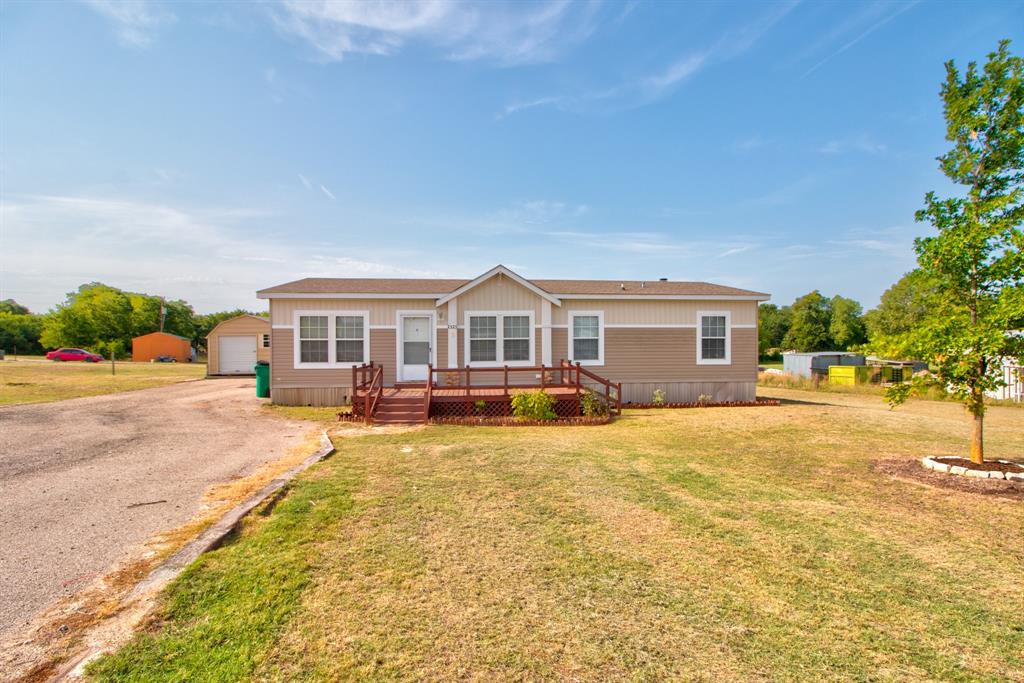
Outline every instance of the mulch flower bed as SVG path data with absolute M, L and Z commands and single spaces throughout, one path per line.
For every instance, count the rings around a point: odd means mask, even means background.
M 431 418 L 430 423 L 442 425 L 483 426 L 505 426 L 512 427 L 535 426 L 586 426 L 607 424 L 613 419 L 609 416 L 578 417 L 560 418 L 552 420 L 525 420 L 514 417 L 481 417 L 457 416 L 455 417 L 439 417 Z
M 1018 463 L 1004 460 L 997 460 L 989 461 L 979 464 L 964 458 L 955 456 L 945 456 L 941 457 L 926 457 L 921 459 L 921 464 L 925 469 L 929 469 L 940 473 L 986 479 L 1001 479 L 1024 482 L 1024 466 Z
M 673 403 L 669 402 L 661 403 L 629 403 L 623 404 L 623 408 L 636 409 L 670 409 L 693 408 L 730 407 L 748 407 L 771 406 L 779 406 L 781 401 L 774 399 L 757 399 L 753 401 L 706 402 L 689 402 Z
M 917 459 L 898 458 L 900 459 L 886 459 L 875 461 L 872 466 L 874 470 L 888 475 L 898 480 L 909 481 L 950 491 L 1024 501 L 1024 481 L 960 476 L 951 476 L 947 473 L 924 468 Z

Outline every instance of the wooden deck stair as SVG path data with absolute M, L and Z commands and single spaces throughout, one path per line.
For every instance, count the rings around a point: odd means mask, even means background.
M 410 390 L 396 389 L 385 390 L 382 394 L 373 416 L 373 422 L 380 425 L 397 424 L 418 424 L 424 422 L 424 388 Z

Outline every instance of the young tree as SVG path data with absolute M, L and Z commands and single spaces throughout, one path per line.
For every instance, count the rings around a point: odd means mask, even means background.
M 862 307 L 860 303 L 854 300 L 837 295 L 831 299 L 831 316 L 829 330 L 829 334 L 836 348 L 840 350 L 846 350 L 856 345 L 863 344 L 867 339 Z
M 912 338 L 909 334 L 927 318 L 928 314 L 939 305 L 935 298 L 938 294 L 936 285 L 921 269 L 915 269 L 905 275 L 882 294 L 879 305 L 865 315 L 870 350 L 882 356 L 897 358 L 916 358 L 921 356 L 921 351 L 905 345 Z
M 831 321 L 831 308 L 829 299 L 821 295 L 819 291 L 815 290 L 795 300 L 791 308 L 792 319 L 790 328 L 784 338 L 783 345 L 788 348 L 806 352 L 826 350 L 832 345 L 829 329 Z
M 973 61 L 962 75 L 952 61 L 946 63 L 946 79 L 941 89 L 949 140 L 954 146 L 938 159 L 945 176 L 964 187 L 963 195 L 942 199 L 932 191 L 926 196 L 925 207 L 916 214 L 917 220 L 931 222 L 938 234 L 914 241 L 921 272 L 935 282 L 939 295 L 935 299 L 938 305 L 919 326 L 907 332 L 909 344 L 923 350 L 942 381 L 965 406 L 975 421 L 970 453 L 971 461 L 984 463 L 984 392 L 1002 386 L 1001 358 L 1024 353 L 1024 339 L 1007 333 L 1024 312 L 1024 234 L 1021 229 L 1024 207 L 1024 60 L 1009 53 L 1009 41 L 1003 41 L 980 71 Z M 909 395 L 906 386 L 897 386 L 888 397 L 895 406 Z

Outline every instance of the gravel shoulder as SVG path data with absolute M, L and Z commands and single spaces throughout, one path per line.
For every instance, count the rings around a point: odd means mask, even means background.
M 0 596 L 0 637 L 24 625 L 52 602 L 76 591 L 114 566 L 143 551 L 143 544 L 154 534 L 185 524 L 202 510 L 203 493 L 212 486 L 247 475 L 262 465 L 279 459 L 304 442 L 311 430 L 309 423 L 268 415 L 254 396 L 254 380 L 243 378 L 198 381 L 139 391 L 40 404 L 0 407 Z

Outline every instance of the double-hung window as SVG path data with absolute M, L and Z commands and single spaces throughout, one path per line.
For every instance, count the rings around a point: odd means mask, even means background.
M 308 367 L 348 367 L 365 363 L 369 361 L 368 324 L 368 312 L 333 311 L 298 311 L 296 315 L 296 337 L 295 364 L 297 368 Z
M 584 365 L 603 365 L 604 359 L 603 313 L 599 311 L 571 311 L 569 315 L 569 361 L 578 362 Z
M 532 312 L 467 312 L 465 329 L 467 333 L 466 352 L 467 362 L 472 365 L 499 366 L 504 364 L 529 366 L 534 360 L 534 327 Z
M 336 316 L 336 362 L 355 363 L 362 363 L 364 356 L 364 320 L 362 316 L 346 316 Z
M 698 312 L 697 360 L 698 364 L 729 364 L 731 360 L 730 316 L 729 312 Z
M 517 316 L 503 316 L 503 360 L 506 362 L 530 360 L 530 341 L 532 328 L 529 316 L 515 315 Z
M 470 350 L 469 357 L 470 362 L 497 362 L 497 316 L 470 316 L 469 321 Z
M 301 315 L 299 319 L 299 346 L 301 363 L 325 363 L 329 362 L 328 315 Z

